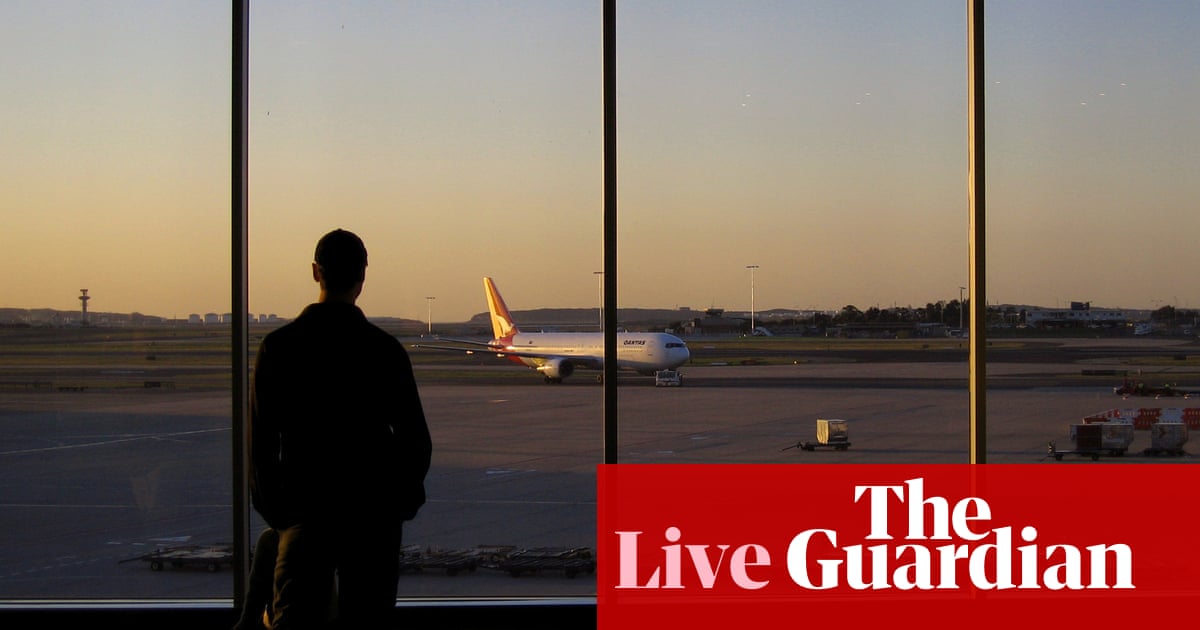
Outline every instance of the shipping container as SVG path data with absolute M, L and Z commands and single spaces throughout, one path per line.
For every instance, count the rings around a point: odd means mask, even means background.
M 820 444 L 835 444 L 848 442 L 848 428 L 846 420 L 834 419 L 817 419 L 817 439 Z
M 1151 446 L 1147 453 L 1159 453 L 1182 454 L 1182 448 L 1189 438 L 1189 431 L 1186 423 L 1174 423 L 1160 422 L 1151 426 Z

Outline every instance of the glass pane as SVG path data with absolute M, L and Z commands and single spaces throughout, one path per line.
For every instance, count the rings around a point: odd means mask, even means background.
M 1035 461 L 1047 455 L 1049 441 L 1057 452 L 1104 455 L 1106 461 L 1165 462 L 1183 447 L 1149 429 L 1154 420 L 1195 422 L 1181 393 L 1200 387 L 1194 346 L 1200 295 L 1190 277 L 1200 259 L 1195 246 L 1200 220 L 1195 210 L 1200 196 L 1200 118 L 1192 104 L 1200 89 L 1200 44 L 1193 35 L 1200 20 L 1200 4 L 1184 2 L 1009 1 L 987 5 L 987 46 L 989 326 L 994 348 L 989 354 L 989 461 Z M 1106 415 L 1138 425 L 1134 431 L 1113 429 L 1097 441 L 1078 429 L 1086 417 Z M 1030 427 L 1022 421 L 1036 416 L 1040 424 Z M 1138 457 L 1109 459 L 1122 451 Z
M 594 579 L 553 558 L 519 564 L 502 562 L 516 551 L 592 549 L 595 535 L 595 465 L 601 461 L 601 388 L 586 369 L 550 387 L 539 373 L 455 340 L 486 343 L 494 338 L 482 278 L 492 277 L 523 334 L 543 330 L 596 332 L 597 269 L 601 266 L 602 169 L 601 12 L 595 3 L 540 2 L 334 3 L 255 2 L 251 18 L 250 157 L 250 304 L 256 313 L 276 316 L 252 338 L 295 316 L 319 295 L 309 270 L 318 237 L 339 226 L 361 235 L 370 254 L 360 308 L 408 347 L 434 443 L 433 466 L 427 480 L 429 501 L 403 531 L 414 570 L 401 577 L 402 597 L 594 596 Z M 507 569 L 542 569 L 538 579 L 514 579 Z M 439 350 L 428 346 L 472 348 L 478 353 Z
M 0 599 L 170 598 L 229 597 L 233 586 L 228 564 L 231 542 L 231 410 L 229 245 L 230 7 L 215 2 L 141 2 L 5 2 L 0 7 L 0 79 L 5 89 L 0 101 L 0 199 L 5 225 L 0 241 L 0 262 L 7 268 L 0 312 L 0 545 Z M 154 555 L 177 547 L 171 556 Z
M 689 347 L 682 388 L 664 390 L 649 378 L 621 382 L 621 462 L 779 463 L 802 462 L 966 462 L 967 454 L 966 340 L 960 336 L 967 270 L 965 168 L 965 15 L 962 2 L 686 2 L 622 3 L 619 13 L 620 300 L 622 308 L 659 308 L 630 317 L 629 329 L 674 331 Z M 821 439 L 818 420 L 845 420 L 846 440 Z

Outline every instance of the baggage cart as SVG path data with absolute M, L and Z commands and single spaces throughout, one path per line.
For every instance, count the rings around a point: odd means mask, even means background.
M 1103 454 L 1118 456 L 1125 454 L 1134 439 L 1134 425 L 1126 422 L 1086 422 L 1082 424 L 1075 424 L 1070 426 L 1070 435 L 1072 441 L 1079 450 L 1097 451 Z
M 847 450 L 851 445 L 848 436 L 848 421 L 841 419 L 818 419 L 816 426 L 816 442 L 801 441 L 794 445 L 781 450 L 796 448 L 808 451 L 813 451 L 819 448 L 827 448 L 840 451 Z
M 1048 443 L 1048 455 L 1060 462 L 1065 455 L 1075 455 L 1090 457 L 1093 461 L 1098 460 L 1101 455 L 1120 456 L 1124 454 L 1133 440 L 1134 432 L 1134 424 L 1117 421 L 1099 421 L 1093 418 L 1081 424 L 1070 425 L 1070 437 L 1074 446 L 1073 450 L 1059 451 L 1053 441 Z
M 596 562 L 591 548 L 573 548 L 545 547 L 517 550 L 498 562 L 492 567 L 506 572 L 515 577 L 527 574 L 536 574 L 546 570 L 563 571 L 568 579 L 580 574 L 593 574 L 596 568 Z
M 400 569 L 402 573 L 407 571 L 420 572 L 427 570 L 443 570 L 449 576 L 454 576 L 463 572 L 474 573 L 481 563 L 480 551 L 473 549 L 442 550 L 433 548 L 423 549 L 418 545 L 410 545 L 402 548 L 400 556 Z
M 1150 427 L 1151 437 L 1151 447 L 1144 450 L 1144 454 L 1150 456 L 1166 455 L 1181 456 L 1185 454 L 1182 447 L 1189 440 L 1189 429 L 1187 424 L 1180 422 L 1158 422 Z
M 1077 455 L 1089 457 L 1094 461 L 1098 460 L 1101 454 L 1100 450 L 1092 449 L 1078 449 L 1066 451 L 1061 451 L 1057 450 L 1055 442 L 1052 441 L 1048 443 L 1048 455 L 1057 461 L 1061 461 L 1065 455 Z
M 160 571 L 167 566 L 175 568 L 202 568 L 210 572 L 215 572 L 226 566 L 232 567 L 233 561 L 233 552 L 232 545 L 182 545 L 159 548 L 152 552 L 118 562 L 146 561 L 152 571 Z

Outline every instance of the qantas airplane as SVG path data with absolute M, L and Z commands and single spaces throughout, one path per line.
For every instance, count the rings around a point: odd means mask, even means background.
M 523 333 L 518 328 L 491 278 L 485 276 L 484 285 L 495 339 L 487 342 L 451 339 L 446 340 L 463 346 L 435 346 L 420 344 L 413 347 L 474 353 L 478 346 L 501 357 L 528 366 L 541 373 L 547 383 L 561 383 L 563 379 L 572 375 L 576 368 L 603 369 L 604 333 L 577 333 L 557 332 Z M 685 342 L 673 335 L 662 333 L 632 333 L 618 332 L 617 337 L 617 354 L 618 368 L 634 371 L 642 375 L 650 376 L 661 370 L 672 370 L 687 362 L 690 354 Z

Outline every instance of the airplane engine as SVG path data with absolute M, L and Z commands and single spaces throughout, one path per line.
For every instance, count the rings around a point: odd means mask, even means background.
M 562 359 L 552 359 L 537 368 L 537 371 L 543 375 L 548 381 L 556 382 L 572 375 L 574 371 L 574 366 L 570 361 Z

